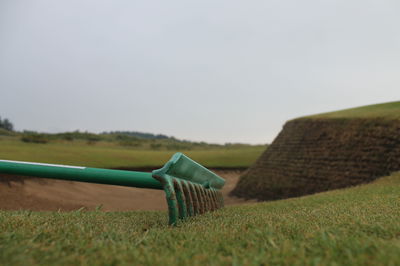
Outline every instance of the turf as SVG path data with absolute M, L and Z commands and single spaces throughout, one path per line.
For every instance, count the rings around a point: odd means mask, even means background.
M 302 118 L 326 118 L 339 119 L 343 118 L 344 119 L 361 118 L 368 119 L 372 118 L 393 119 L 400 119 L 400 101 L 392 102 L 365 106 L 348 109 L 320 114 L 304 117 Z
M 400 265 L 400 172 L 366 185 L 341 190 L 337 190 L 299 198 L 226 208 L 218 211 L 193 218 L 175 228 L 167 226 L 167 214 L 163 212 L 104 212 L 98 211 L 52 212 L 0 211 L 0 263 L 7 265 L 79 265 L 205 265 L 394 265 Z
M 190 150 L 160 150 L 142 149 L 122 146 L 107 142 L 100 142 L 93 145 L 88 144 L 84 141 L 64 142 L 58 142 L 43 144 L 21 142 L 18 138 L 12 137 L 0 136 L 0 159 L 28 161 L 47 163 L 54 163 L 75 165 L 91 167 L 112 168 L 126 168 L 157 167 L 162 166 L 175 152 L 180 151 L 207 167 L 248 167 L 254 162 L 265 149 L 265 145 L 252 146 L 248 145 L 240 146 L 214 148 Z

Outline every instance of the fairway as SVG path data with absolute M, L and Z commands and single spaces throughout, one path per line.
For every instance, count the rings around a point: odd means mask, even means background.
M 66 164 L 90 167 L 111 168 L 140 168 L 144 167 L 155 168 L 162 166 L 175 152 L 180 151 L 207 167 L 236 168 L 244 168 L 251 165 L 265 149 L 265 145 L 250 146 L 252 145 L 235 146 L 231 147 L 227 146 L 199 148 L 191 150 L 156 150 L 148 148 L 135 148 L 122 146 L 112 142 L 100 142 L 91 145 L 84 141 L 60 142 L 61 141 L 44 144 L 30 143 L 21 142 L 17 137 L 4 136 L 0 136 L 0 159 L 62 164 Z
M 0 211 L 0 261 L 6 264 L 20 265 L 35 264 L 47 265 L 51 264 L 64 265 L 78 264 L 89 265 L 127 265 L 132 264 L 157 265 L 258 265 L 262 264 L 289 265 L 398 265 L 400 261 L 400 172 L 377 180 L 369 184 L 341 190 L 337 190 L 299 198 L 224 208 L 218 211 L 190 219 L 176 227 L 168 227 L 166 212 L 106 212 L 96 211 L 52 212 Z

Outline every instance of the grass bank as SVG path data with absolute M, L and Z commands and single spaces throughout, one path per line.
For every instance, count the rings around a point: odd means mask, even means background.
M 325 113 L 304 117 L 305 118 L 321 118 L 342 119 L 352 119 L 356 118 L 367 119 L 386 119 L 384 120 L 393 119 L 400 119 L 400 101 L 396 101 L 398 102 L 393 102 L 364 106 L 353 108 L 337 111 Z
M 298 198 L 226 208 L 216 212 L 193 218 L 175 228 L 167 227 L 167 214 L 163 212 L 106 212 L 96 211 L 90 212 L 78 211 L 65 213 L 53 212 L 0 211 L 0 262 L 4 264 L 23 265 L 31 264 L 50 265 L 72 265 L 76 264 L 93 265 L 129 265 L 133 264 L 148 265 L 273 265 L 400 265 L 400 172 L 365 185 Z

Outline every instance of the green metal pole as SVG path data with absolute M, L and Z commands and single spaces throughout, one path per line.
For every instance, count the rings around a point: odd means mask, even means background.
M 151 173 L 118 170 L 114 170 L 95 168 L 50 164 L 26 162 L 4 160 L 0 160 L 0 173 L 48 178 L 55 179 L 59 179 L 83 182 L 107 184 L 154 189 L 158 189 L 162 190 L 163 186 L 160 182 L 153 178 Z

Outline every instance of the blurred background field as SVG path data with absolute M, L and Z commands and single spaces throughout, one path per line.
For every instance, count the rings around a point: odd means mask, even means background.
M 114 168 L 137 168 L 162 166 L 174 153 L 180 151 L 207 167 L 218 168 L 245 168 L 251 165 L 265 149 L 266 145 L 232 144 L 210 144 L 203 142 L 193 142 L 178 140 L 172 137 L 148 134 L 145 138 L 140 133 L 132 134 L 127 132 L 123 133 L 110 133 L 96 134 L 84 132 L 72 132 L 53 134 L 30 132 L 14 132 L 4 130 L 0 132 L 0 159 L 30 161 L 48 163 L 70 164 L 91 167 Z

